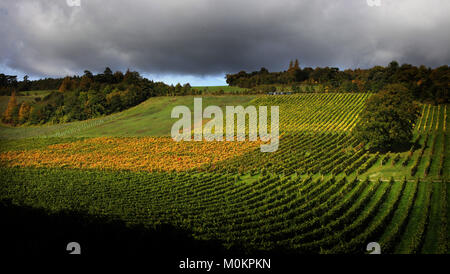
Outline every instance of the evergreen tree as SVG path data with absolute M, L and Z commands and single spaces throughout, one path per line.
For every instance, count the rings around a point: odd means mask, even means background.
M 114 79 L 113 73 L 111 69 L 108 67 L 106 67 L 104 73 L 104 81 L 107 83 L 113 83 Z

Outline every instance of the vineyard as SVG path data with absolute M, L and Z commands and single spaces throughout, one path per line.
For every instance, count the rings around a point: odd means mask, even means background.
M 314 93 L 298 96 L 264 96 L 254 99 L 250 104 L 271 106 L 272 105 L 280 106 L 280 131 L 287 132 L 310 131 L 331 131 L 336 132 L 349 131 L 354 127 L 358 117 L 358 113 L 362 110 L 365 100 L 371 95 L 367 93 L 351 94 L 327 94 Z
M 163 171 L 183 171 L 201 167 L 206 164 L 212 165 L 225 159 L 245 153 L 245 151 L 258 146 L 258 142 L 207 142 L 176 142 L 167 137 L 155 138 L 144 137 L 140 138 L 116 138 L 98 137 L 67 143 L 49 145 L 43 149 L 35 149 L 23 151 L 8 151 L 1 154 L 0 160 L 5 166 L 64 167 L 76 168 L 111 169 L 144 170 L 152 172 Z
M 297 254 L 312 253 L 365 253 L 368 242 L 379 242 L 383 253 L 449 253 L 450 186 L 448 182 L 450 167 L 447 105 L 422 105 L 421 116 L 415 125 L 414 134 L 409 150 L 374 154 L 350 135 L 370 94 L 354 94 L 312 93 L 310 94 L 254 97 L 247 105 L 280 106 L 280 147 L 275 153 L 260 153 L 259 143 L 245 142 L 174 142 L 168 137 L 104 137 L 92 138 L 88 135 L 65 138 L 58 137 L 46 138 L 4 139 L 0 148 L 0 199 L 11 199 L 15 204 L 47 209 L 56 212 L 67 209 L 85 211 L 95 215 L 117 218 L 131 224 L 141 224 L 150 227 L 166 223 L 189 230 L 197 240 L 218 240 L 227 248 L 242 247 L 248 252 L 280 250 Z

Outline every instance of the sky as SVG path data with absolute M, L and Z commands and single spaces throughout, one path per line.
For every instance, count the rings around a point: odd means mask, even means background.
M 313 67 L 366 68 L 378 65 L 386 65 L 393 60 L 404 63 L 434 67 L 450 64 L 450 0 L 230 0 L 224 1 L 206 0 L 0 0 L 0 73 L 18 75 L 19 79 L 27 74 L 32 79 L 80 74 L 87 69 L 95 73 L 102 72 L 107 65 L 114 71 L 130 69 L 138 71 L 147 78 L 172 84 L 188 82 L 195 86 L 204 85 L 225 85 L 225 73 L 237 73 L 241 70 L 252 71 L 265 67 L 270 71 L 286 70 L 290 60 L 298 59 L 301 67 Z

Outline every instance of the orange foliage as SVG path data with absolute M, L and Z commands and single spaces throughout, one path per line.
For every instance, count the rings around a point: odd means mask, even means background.
M 17 122 L 17 113 L 18 107 L 17 103 L 16 96 L 15 92 L 13 92 L 10 98 L 6 109 L 3 115 L 2 120 L 3 122 L 12 124 L 16 124 Z
M 41 167 L 61 167 L 91 169 L 113 169 L 141 171 L 182 171 L 209 165 L 243 153 L 259 146 L 260 142 L 217 142 L 204 142 L 186 141 L 176 142 L 167 137 L 157 138 L 146 137 L 142 138 L 133 137 L 121 138 L 99 137 L 67 143 L 51 145 L 43 149 L 37 149 L 21 151 L 11 151 L 0 153 L 0 165 L 10 167 L 17 166 L 22 167 L 26 166 Z

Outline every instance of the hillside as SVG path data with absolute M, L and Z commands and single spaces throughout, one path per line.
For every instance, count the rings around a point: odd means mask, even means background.
M 7 138 L 11 139 L 35 137 L 87 137 L 110 136 L 166 136 L 170 135 L 170 130 L 175 119 L 171 119 L 170 115 L 172 108 L 178 105 L 185 105 L 193 110 L 193 100 L 194 96 L 179 96 L 177 97 L 155 97 L 147 100 L 139 105 L 118 113 L 98 118 L 75 122 L 51 125 L 20 127 L 10 127 L 0 126 L 0 138 Z M 204 106 L 211 105 L 225 106 L 226 105 L 243 105 L 247 103 L 254 97 L 250 96 L 205 96 L 203 102 Z
M 128 224 L 142 224 L 150 226 L 169 224 L 189 231 L 198 240 L 219 240 L 225 248 L 242 248 L 248 252 L 259 250 L 292 252 L 296 254 L 309 253 L 364 253 L 368 242 L 379 241 L 383 253 L 449 253 L 450 187 L 448 180 L 450 168 L 448 123 L 449 105 L 422 105 L 421 117 L 416 124 L 410 151 L 395 151 L 383 154 L 370 152 L 349 134 L 358 119 L 358 115 L 370 94 L 330 93 L 269 96 L 222 96 L 204 97 L 204 103 L 222 105 L 280 105 L 280 147 L 275 153 L 263 153 L 250 142 L 187 142 L 175 143 L 167 136 L 173 121 L 169 118 L 172 106 L 184 104 L 192 107 L 193 97 L 164 97 L 152 98 L 129 110 L 99 119 L 62 125 L 22 128 L 1 128 L 0 136 L 16 138 L 2 141 L 0 152 L 0 180 L 5 183 L 0 193 L 0 199 L 11 199 L 16 204 L 48 209 L 55 212 L 67 209 L 84 211 L 90 214 L 120 219 Z M 47 136 L 52 138 L 22 139 L 26 136 Z

